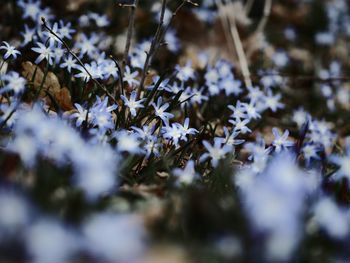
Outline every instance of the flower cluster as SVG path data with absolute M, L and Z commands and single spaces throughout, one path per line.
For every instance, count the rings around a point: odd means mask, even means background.
M 13 25 L 1 22 L 0 74 L 0 262 L 167 262 L 173 260 L 179 262 L 250 262 L 253 256 L 264 262 L 313 262 L 323 258 L 328 262 L 349 262 L 347 245 L 350 235 L 349 181 L 350 177 L 350 140 L 349 133 L 350 105 L 349 64 L 347 60 L 350 17 L 346 0 L 277 2 L 205 0 L 198 2 L 185 0 L 169 4 L 165 1 L 69 1 L 45 4 L 40 0 L 17 0 L 10 4 L 0 6 L 4 21 L 14 21 Z M 270 15 L 278 22 L 271 26 L 268 22 Z M 257 17 L 263 5 L 264 14 L 260 21 Z

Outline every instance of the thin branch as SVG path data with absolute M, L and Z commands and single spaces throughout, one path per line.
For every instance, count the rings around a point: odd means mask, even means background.
M 266 25 L 271 12 L 272 2 L 272 0 L 265 0 L 265 2 L 263 12 L 263 16 L 259 23 L 255 32 L 256 33 L 264 31 Z
M 114 102 L 116 102 L 115 98 L 114 98 L 104 86 L 95 79 L 94 79 L 92 75 L 87 69 L 84 64 L 80 59 L 70 48 L 64 40 L 54 32 L 51 28 L 47 26 L 46 21 L 44 17 L 42 17 L 41 20 L 45 29 L 46 29 L 60 41 L 64 46 L 69 53 L 77 60 L 80 65 L 85 71 L 89 76 L 92 81 L 100 88 L 104 91 L 109 98 Z
M 164 22 L 164 18 L 166 7 L 166 0 L 162 0 L 162 4 L 160 18 L 158 26 L 154 37 L 152 40 L 151 45 L 149 50 L 146 54 L 146 57 L 143 68 L 139 87 L 137 93 L 137 98 L 139 98 L 142 91 L 144 87 L 144 83 L 148 72 L 149 66 L 151 64 L 152 56 L 156 49 L 156 44 L 158 40 L 160 32 L 163 26 Z
M 254 2 L 254 0 L 247 0 L 246 5 L 245 3 L 244 9 L 246 13 L 247 16 L 250 12 Z
M 255 41 L 259 41 L 258 39 L 263 36 L 263 32 L 266 26 L 268 19 L 270 15 L 272 4 L 272 0 L 265 0 L 264 4 L 263 15 L 256 29 L 252 34 L 252 38 L 253 36 L 255 39 Z M 248 59 L 249 58 L 250 58 L 255 50 L 254 48 L 250 48 L 250 50 L 249 48 L 246 55 Z
M 121 87 L 122 95 L 125 95 L 124 88 L 124 84 L 122 70 L 118 61 L 111 55 L 110 56 L 111 60 L 112 59 L 116 66 L 118 71 L 118 75 L 120 87 Z
M 129 19 L 129 23 L 128 27 L 127 38 L 124 53 L 123 62 L 123 66 L 122 71 L 124 74 L 124 70 L 128 60 L 128 56 L 131 44 L 132 37 L 134 29 L 135 17 L 135 12 L 137 7 L 138 1 L 139 0 L 135 0 L 134 4 L 130 5 L 120 5 L 123 6 L 129 6 L 130 8 Z
M 219 16 L 223 29 L 224 33 L 227 43 L 228 50 L 230 55 L 232 56 L 233 60 L 235 60 L 237 59 L 235 55 L 234 45 L 233 40 L 231 36 L 230 29 L 228 24 L 225 18 L 224 14 L 219 14 Z M 218 2 L 217 5 L 219 6 Z
M 146 52 L 146 57 L 142 72 L 140 83 L 137 93 L 137 98 L 139 98 L 142 91 L 143 91 L 144 87 L 144 83 L 150 66 L 152 62 L 153 58 L 156 54 L 161 44 L 165 34 L 169 28 L 174 18 L 177 14 L 180 9 L 187 3 L 189 3 L 195 6 L 199 5 L 195 3 L 190 0 L 183 0 L 173 13 L 168 23 L 163 30 L 165 12 L 166 8 L 166 0 L 162 0 L 162 4 L 160 18 L 158 26 L 155 34 L 152 40 L 150 48 L 148 52 Z
M 259 79 L 266 76 L 279 76 L 283 78 L 296 80 L 299 81 L 308 81 L 308 80 L 312 81 L 321 82 L 325 82 L 340 81 L 345 82 L 350 81 L 350 77 L 345 76 L 333 77 L 325 78 L 321 78 L 317 76 L 309 75 L 294 75 L 296 76 L 285 74 L 286 73 L 281 73 L 275 72 L 277 73 L 269 73 L 261 75 L 252 75 L 253 78 Z
M 0 129 L 2 129 L 10 119 L 11 118 L 18 108 L 23 97 L 23 93 L 20 98 L 16 101 L 16 103 L 13 108 L 7 116 L 0 124 Z
M 240 66 L 246 87 L 251 87 L 252 85 L 248 64 L 243 47 L 242 42 L 240 38 L 236 24 L 235 18 L 233 12 L 231 12 L 229 16 L 226 12 L 233 10 L 233 6 L 232 2 L 229 3 L 224 5 L 220 0 L 217 0 L 216 3 L 218 6 L 219 10 L 222 15 L 226 16 L 227 22 L 229 26 L 231 35 L 235 46 L 236 52 L 238 56 Z

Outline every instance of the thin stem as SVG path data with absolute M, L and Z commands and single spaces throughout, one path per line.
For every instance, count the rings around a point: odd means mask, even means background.
M 347 82 L 345 81 L 350 81 L 350 77 L 345 76 L 333 77 L 325 78 L 321 78 L 317 76 L 307 75 L 294 75 L 296 76 L 289 75 L 282 73 L 270 73 L 272 74 L 267 73 L 269 74 L 259 75 L 252 75 L 253 78 L 261 78 L 265 76 L 280 76 L 283 78 L 287 78 L 302 81 L 310 80 L 311 81 L 323 82 L 342 81 Z
M 229 26 L 231 35 L 235 46 L 236 52 L 238 56 L 240 66 L 244 79 L 244 80 L 246 87 L 251 87 L 252 85 L 248 64 L 243 47 L 242 42 L 240 38 L 236 24 L 235 18 L 232 11 L 229 16 L 228 13 L 227 15 L 228 10 L 233 10 L 233 3 L 226 4 L 226 8 L 223 3 L 218 0 L 216 2 L 218 6 L 219 10 L 222 15 L 226 16 L 227 22 Z
M 164 16 L 166 8 L 166 0 L 162 0 L 161 14 L 160 17 L 159 23 L 154 37 L 152 40 L 151 45 L 149 51 L 145 54 L 147 54 L 146 57 L 142 72 L 140 83 L 137 93 L 137 98 L 139 98 L 142 91 L 144 87 L 144 83 L 147 75 L 149 66 L 151 63 L 151 59 L 155 50 L 156 42 L 158 41 L 158 37 L 163 26 L 164 20 Z
M 127 39 L 124 52 L 123 65 L 122 71 L 123 73 L 128 60 L 128 56 L 131 44 L 132 37 L 134 29 L 135 17 L 135 13 L 138 2 L 138 0 L 135 0 L 134 4 L 128 6 L 130 7 L 129 22 L 127 35 Z M 126 5 L 121 5 L 124 6 Z
M 47 62 L 45 70 L 43 77 L 43 78 L 40 85 L 38 90 L 35 96 L 36 99 L 38 99 L 38 97 L 39 97 L 45 82 L 49 71 L 49 63 Z
M 254 2 L 254 0 L 247 0 L 246 5 L 245 3 L 244 9 L 246 13 L 247 16 L 250 12 Z
M 224 14 L 219 14 L 220 19 L 223 29 L 224 33 L 227 43 L 229 54 L 233 57 L 231 58 L 236 59 L 235 54 L 233 39 L 232 39 L 229 27 L 227 22 L 225 19 L 225 18 Z M 216 3 L 219 7 L 219 5 L 218 1 L 221 1 L 219 0 L 215 1 L 218 3 Z
M 18 106 L 19 106 L 22 99 L 23 93 L 22 95 L 16 102 L 16 103 L 11 111 L 8 115 L 0 124 L 0 129 L 2 129 L 6 124 L 10 118 L 11 118 L 18 108 Z
M 6 59 L 5 59 L 1 62 L 0 69 L 0 74 L 1 72 L 1 71 L 6 61 Z M 1 77 L 1 73 L 0 76 L 0 86 L 3 86 L 4 85 L 2 80 Z
M 148 73 L 149 66 L 151 65 L 153 57 L 154 57 L 158 50 L 161 44 L 165 34 L 169 28 L 174 18 L 182 7 L 187 3 L 189 3 L 195 6 L 199 5 L 195 3 L 190 0 L 183 0 L 180 5 L 176 8 L 171 17 L 168 23 L 165 27 L 163 30 L 163 28 L 165 11 L 166 9 L 166 0 L 162 0 L 162 4 L 160 18 L 158 26 L 154 37 L 151 43 L 151 45 L 149 51 L 145 54 L 147 54 L 142 73 L 140 84 L 137 93 L 137 97 L 138 99 L 140 95 L 144 88 L 144 84 L 146 77 Z
M 1 63 L 0 67 L 0 71 L 1 71 L 6 61 L 6 59 L 4 59 Z
M 121 88 L 122 94 L 123 95 L 125 96 L 124 87 L 124 83 L 123 79 L 122 68 L 120 66 L 119 62 L 111 55 L 110 57 L 114 62 L 118 70 L 118 74 L 119 82 Z M 115 91 L 114 93 L 116 93 Z
M 265 0 L 264 8 L 263 12 L 263 16 L 259 23 L 255 32 L 255 33 L 262 32 L 264 29 L 266 25 L 271 12 L 272 2 L 272 0 Z
M 247 59 L 246 59 L 243 47 L 236 25 L 235 21 L 231 21 L 231 27 L 230 29 L 232 34 L 236 49 L 240 64 L 245 83 L 246 87 L 251 87 L 252 85 L 252 81 L 251 81 L 249 69 Z

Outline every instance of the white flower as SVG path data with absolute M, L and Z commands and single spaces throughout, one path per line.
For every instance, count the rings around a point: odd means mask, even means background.
M 117 139 L 118 140 L 117 149 L 120 152 L 127 152 L 133 154 L 138 154 L 142 152 L 142 151 L 140 147 L 140 142 L 139 137 L 135 134 L 124 130 L 116 133 L 115 136 Z
M 42 60 L 46 59 L 49 64 L 52 65 L 53 63 L 54 52 L 51 46 L 47 46 L 39 42 L 36 43 L 38 47 L 36 47 L 32 48 L 33 51 L 39 54 L 39 55 L 35 61 L 36 64 L 39 64 Z
M 226 154 L 232 151 L 233 149 L 232 145 L 223 144 L 221 138 L 214 138 L 214 145 L 212 145 L 207 141 L 203 141 L 204 146 L 208 152 L 201 155 L 199 161 L 202 162 L 209 158 L 211 158 L 211 163 L 214 168 L 218 165 L 219 160 L 224 158 Z
M 4 232 L 12 232 L 21 230 L 20 227 L 24 227 L 29 221 L 29 208 L 25 200 L 19 195 L 16 192 L 7 190 L 0 188 L 0 242 L 2 239 L 1 237 Z
M 177 147 L 180 145 L 178 144 L 183 135 L 183 132 L 181 127 L 176 123 L 174 123 L 170 125 L 166 125 L 165 127 L 162 127 L 162 133 L 164 138 L 168 140 L 171 140 L 176 147 Z
M 56 43 L 60 41 L 59 38 L 63 39 L 62 38 L 62 37 L 59 30 L 58 25 L 57 23 L 54 23 L 51 29 L 51 31 L 47 31 L 43 32 L 43 36 L 44 34 L 49 40 L 49 46 L 53 47 Z
M 72 38 L 72 34 L 76 31 L 75 30 L 71 28 L 71 24 L 69 21 L 65 26 L 64 21 L 60 20 L 59 22 L 60 24 L 60 28 L 58 30 L 59 33 L 62 38 L 72 39 L 70 38 Z
M 2 41 L 3 45 L 0 46 L 0 50 L 4 50 L 6 51 L 4 55 L 3 54 L 3 58 L 6 60 L 11 56 L 12 56 L 14 60 L 15 59 L 18 57 L 16 56 L 21 54 L 21 52 L 17 50 L 16 49 L 15 47 L 10 45 L 5 41 Z
M 292 120 L 296 123 L 299 128 L 301 128 L 308 120 L 308 114 L 303 108 L 299 108 L 293 112 Z
M 124 103 L 129 109 L 132 116 L 135 117 L 136 115 L 136 109 L 140 108 L 144 108 L 144 105 L 143 107 L 142 102 L 146 99 L 141 99 L 137 101 L 136 99 L 137 93 L 136 91 L 132 91 L 129 99 L 123 95 L 121 95 L 121 97 Z
M 198 175 L 195 171 L 194 166 L 194 162 L 193 160 L 189 160 L 186 165 L 184 169 L 177 168 L 173 170 L 173 173 L 177 178 L 178 183 L 187 185 L 192 183 L 193 179 Z
M 240 187 L 240 191 L 242 203 L 249 218 L 255 229 L 266 237 L 266 243 L 260 244 L 264 246 L 268 257 L 274 262 L 283 262 L 288 261 L 299 241 L 302 231 L 302 218 L 305 206 L 305 200 L 313 191 L 310 186 L 308 175 L 313 176 L 302 171 L 295 163 L 295 156 L 287 152 L 283 152 L 274 156 L 272 160 L 261 170 L 254 172 L 250 166 L 247 166 L 239 172 L 236 177 L 236 184 Z
M 310 163 L 311 159 L 315 159 L 319 160 L 320 158 L 321 157 L 317 154 L 322 150 L 318 145 L 307 143 L 309 144 L 305 144 L 302 148 L 302 152 L 306 161 L 307 165 Z
M 19 112 L 17 121 L 14 127 L 14 139 L 7 145 L 9 150 L 19 154 L 24 163 L 28 166 L 33 166 L 37 155 L 47 158 L 56 163 L 61 167 L 67 165 L 71 165 L 74 173 L 72 180 L 75 185 L 83 189 L 89 199 L 95 199 L 102 194 L 115 188 L 117 171 L 118 164 L 119 160 L 118 156 L 109 145 L 98 144 L 94 144 L 90 141 L 85 141 L 78 132 L 57 116 L 53 116 L 49 117 L 43 113 L 40 106 L 36 105 L 29 111 L 23 110 Z
M 289 131 L 287 130 L 286 129 L 282 135 L 281 135 L 278 129 L 274 127 L 272 130 L 272 132 L 275 138 L 272 143 L 272 144 L 275 148 L 275 152 L 279 152 L 286 147 L 290 147 L 294 145 L 294 142 L 287 140 L 288 139 Z
M 230 120 L 228 121 L 234 125 L 234 131 L 237 132 L 244 134 L 245 134 L 252 131 L 246 126 L 249 122 L 251 120 L 247 119 L 243 120 L 239 118 L 235 118 L 237 119 Z
M 319 200 L 314 209 L 314 218 L 319 225 L 326 230 L 331 237 L 339 239 L 344 238 L 348 235 L 350 229 L 349 220 L 347 213 L 339 207 L 329 198 L 323 198 Z
M 105 27 L 109 25 L 110 23 L 107 16 L 105 15 L 100 15 L 96 13 L 93 13 L 89 14 L 89 17 L 94 20 L 95 20 L 96 25 L 99 27 Z
M 266 109 L 267 108 L 271 109 L 272 112 L 276 112 L 279 108 L 283 108 L 284 106 L 281 102 L 280 104 L 281 94 L 279 94 L 273 95 L 271 91 L 269 91 L 267 95 L 267 96 L 264 97 L 264 101 L 266 105 Z
M 35 263 L 45 263 L 49 262 L 53 263 L 70 262 L 72 259 L 73 253 L 76 252 L 80 244 L 79 244 L 78 240 L 68 229 L 56 222 L 50 219 L 42 219 L 33 225 L 32 225 L 26 233 L 26 244 L 27 244 L 30 256 L 33 257 Z
M 132 86 L 137 85 L 140 83 L 138 82 L 140 81 L 136 80 L 136 77 L 138 76 L 138 72 L 137 71 L 131 72 L 130 68 L 131 67 L 127 66 L 125 68 L 123 79 L 123 81 L 127 82 L 130 87 L 134 87 Z
M 169 103 L 164 103 L 162 106 L 162 97 L 159 97 L 157 101 L 157 104 L 153 103 L 152 102 L 152 107 L 153 105 L 155 111 L 155 115 L 157 116 L 165 122 L 168 122 L 170 118 L 173 118 L 174 116 L 174 115 L 166 111 L 169 107 L 170 106 Z
M 88 251 L 91 251 L 95 256 L 102 257 L 110 262 L 139 262 L 139 258 L 143 253 L 145 244 L 144 243 L 145 232 L 139 217 L 128 215 L 99 214 L 90 218 L 83 226 L 83 233 L 86 241 L 85 245 Z
M 65 58 L 64 57 L 64 62 L 60 64 L 60 67 L 63 68 L 67 68 L 67 70 L 70 74 L 71 72 L 71 70 L 77 68 L 78 64 L 77 66 L 77 61 L 70 53 L 69 56 Z
M 16 72 L 13 71 L 3 76 L 2 78 L 5 82 L 5 86 L 0 90 L 0 94 L 4 93 L 5 92 L 13 91 L 16 95 L 21 93 L 24 91 L 27 80 L 23 78 Z
M 283 51 L 278 51 L 274 53 L 272 57 L 273 62 L 274 62 L 277 67 L 285 67 L 288 63 L 289 59 L 287 53 Z
M 343 175 L 347 177 L 350 177 L 350 156 L 344 156 L 342 157 L 333 155 L 331 159 L 332 161 L 333 162 L 340 166 L 340 168 L 337 172 L 337 174 Z
M 70 117 L 72 118 L 76 118 L 76 125 L 77 127 L 81 126 L 81 124 L 85 121 L 87 121 L 89 124 L 91 121 L 91 114 L 88 115 L 88 110 L 83 108 L 82 106 L 76 103 L 74 105 L 76 108 L 78 112 L 73 113 Z
M 195 72 L 193 68 L 192 69 L 192 64 L 189 60 L 184 67 L 180 67 L 178 64 L 176 67 L 177 72 L 178 70 L 177 77 L 180 81 L 186 81 L 190 79 L 194 79 L 195 75 Z
M 32 167 L 35 163 L 35 159 L 37 155 L 38 149 L 36 142 L 31 136 L 23 134 L 24 135 L 18 136 L 17 136 L 13 142 L 9 145 L 8 150 L 18 153 L 22 160 L 27 166 Z
M 41 7 L 40 9 L 41 1 L 32 1 L 26 2 L 22 1 L 18 1 L 18 4 L 21 8 L 23 12 L 22 18 L 23 17 L 24 19 L 29 18 L 30 18 L 34 21 L 36 21 L 39 15 L 42 11 Z
M 233 118 L 240 118 L 238 119 L 244 118 L 242 119 L 247 118 L 246 110 L 246 106 L 245 108 L 244 103 L 242 103 L 238 100 L 236 103 L 236 106 L 230 105 L 228 105 L 228 108 L 234 113 L 230 116 Z

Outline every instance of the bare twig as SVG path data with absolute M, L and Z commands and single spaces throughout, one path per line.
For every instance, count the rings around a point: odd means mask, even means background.
M 121 89 L 122 95 L 125 95 L 124 88 L 124 83 L 123 79 L 122 68 L 121 68 L 119 63 L 111 54 L 110 57 L 114 62 L 116 66 L 118 71 L 118 75 L 120 87 Z
M 233 10 L 233 3 L 231 2 L 227 3 L 223 2 L 220 0 L 216 0 L 216 3 L 218 7 L 220 13 L 225 17 L 226 17 L 226 21 L 230 29 L 231 36 L 233 40 L 235 47 L 236 52 L 238 57 L 240 66 L 246 87 L 251 87 L 252 85 L 248 64 L 243 47 L 242 42 L 240 38 L 236 24 L 235 16 L 234 16 L 233 12 L 228 13 L 228 12 Z
M 259 41 L 259 38 L 263 37 L 263 32 L 267 23 L 268 19 L 270 15 L 272 4 L 272 0 L 265 0 L 264 4 L 263 15 L 255 31 L 254 33 L 253 31 L 252 37 L 255 41 Z M 254 48 L 249 48 L 246 55 L 248 59 L 250 58 L 255 50 Z
M 94 79 L 92 75 L 87 69 L 84 64 L 80 59 L 70 48 L 64 40 L 54 32 L 51 28 L 47 26 L 46 21 L 44 17 L 42 17 L 41 20 L 45 29 L 47 30 L 59 40 L 64 46 L 69 53 L 77 60 L 79 64 L 85 71 L 89 76 L 92 81 L 101 89 L 105 92 L 108 97 L 114 102 L 116 102 L 115 98 L 109 92 L 104 86 L 95 79 Z
M 152 56 L 153 56 L 156 50 L 156 46 L 159 38 L 160 33 L 164 23 L 164 18 L 166 7 L 166 0 L 162 0 L 162 4 L 160 18 L 158 26 L 154 37 L 152 40 L 151 45 L 149 50 L 146 54 L 146 57 L 143 68 L 139 87 L 137 93 L 137 98 L 139 98 L 142 91 L 144 87 L 144 84 L 149 67 L 152 60 Z
M 13 108 L 3 121 L 0 124 L 0 129 L 2 129 L 10 119 L 16 111 L 18 108 L 22 99 L 23 93 L 22 95 L 16 102 L 16 103 Z
M 146 52 L 146 57 L 142 72 L 140 83 L 137 93 L 137 98 L 139 98 L 142 91 L 143 91 L 144 87 L 144 83 L 150 66 L 152 62 L 153 58 L 156 54 L 161 44 L 165 34 L 170 26 L 170 25 L 180 9 L 187 3 L 189 3 L 193 5 L 198 6 L 199 5 L 195 3 L 190 0 L 182 0 L 181 4 L 179 5 L 173 13 L 167 25 L 163 28 L 164 24 L 164 18 L 166 7 L 166 0 L 162 0 L 162 4 L 159 22 L 156 32 L 152 40 L 150 48 L 148 52 Z
M 219 14 L 220 19 L 223 29 L 224 33 L 227 43 L 228 50 L 230 55 L 231 55 L 234 60 L 236 59 L 234 47 L 233 38 L 232 40 L 230 29 L 226 19 L 225 20 L 225 16 L 220 14 L 220 16 Z
M 247 16 L 251 10 L 252 6 L 253 6 L 254 0 L 247 0 L 246 5 L 245 3 L 244 9 L 246 13 Z
M 259 79 L 265 76 L 279 76 L 286 79 L 291 79 L 299 81 L 306 81 L 325 82 L 340 81 L 345 82 L 350 81 L 350 77 L 345 76 L 333 77 L 325 78 L 321 78 L 317 76 L 309 75 L 290 75 L 283 73 L 275 72 L 277 73 L 269 73 L 261 75 L 252 75 L 253 78 Z
M 255 32 L 255 33 L 262 32 L 264 29 L 266 25 L 271 12 L 272 2 L 272 0 L 265 0 L 264 8 L 263 12 L 263 16 L 259 23 Z
M 123 63 L 122 72 L 123 73 L 128 60 L 128 56 L 131 44 L 132 37 L 134 29 L 135 17 L 135 12 L 137 7 L 138 1 L 139 0 L 135 0 L 134 4 L 130 5 L 120 5 L 123 7 L 127 6 L 130 7 L 129 19 L 129 23 L 128 27 L 127 38 L 124 53 Z

